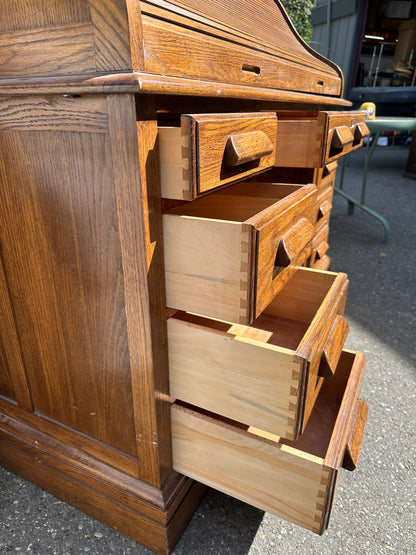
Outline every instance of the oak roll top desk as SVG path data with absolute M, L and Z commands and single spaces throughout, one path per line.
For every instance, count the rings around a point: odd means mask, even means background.
M 170 552 L 197 506 L 207 484 L 321 534 L 326 528 L 341 467 L 353 469 L 357 463 L 367 407 L 358 397 L 364 366 L 363 354 L 342 349 L 349 327 L 343 316 L 348 284 L 346 275 L 328 272 L 328 228 L 337 158 L 360 146 L 367 131 L 363 113 L 347 111 L 341 71 L 301 40 L 278 1 L 155 0 L 17 0 L 0 20 L 0 463 L 160 554 Z

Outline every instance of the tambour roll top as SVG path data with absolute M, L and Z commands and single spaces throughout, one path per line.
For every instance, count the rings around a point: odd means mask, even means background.
M 128 0 L 108 0 L 100 2 L 92 0 L 15 0 L 12 10 L 5 11 L 0 21 L 0 79 L 18 79 L 67 76 L 94 77 L 110 74 L 122 74 L 136 72 L 150 75 L 261 88 L 310 93 L 335 97 L 341 97 L 343 85 L 342 74 L 338 67 L 315 52 L 300 38 L 281 5 L 273 0 L 254 2 L 207 0 L 182 0 L 174 2 L 159 0 L 138 1 Z

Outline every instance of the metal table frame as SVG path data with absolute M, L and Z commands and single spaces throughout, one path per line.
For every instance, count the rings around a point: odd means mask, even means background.
M 390 234 L 390 227 L 388 221 L 381 215 L 367 206 L 365 202 L 368 172 L 370 162 L 379 138 L 384 131 L 411 131 L 416 130 L 416 118 L 404 118 L 384 117 L 371 120 L 367 120 L 366 123 L 373 135 L 373 139 L 365 158 L 360 200 L 355 198 L 343 190 L 344 177 L 346 161 L 346 156 L 344 158 L 341 170 L 341 174 L 339 187 L 334 188 L 335 192 L 347 199 L 348 203 L 348 214 L 353 215 L 355 206 L 363 210 L 381 222 L 384 228 L 384 242 L 388 241 Z

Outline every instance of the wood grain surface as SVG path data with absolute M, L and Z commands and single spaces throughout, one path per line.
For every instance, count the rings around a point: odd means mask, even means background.
M 170 392 L 172 397 L 200 407 L 215 413 L 284 437 L 294 438 L 297 432 L 297 413 L 302 410 L 303 399 L 300 394 L 301 386 L 304 378 L 302 361 L 293 355 L 292 350 L 267 343 L 271 333 L 248 329 L 244 326 L 226 325 L 202 318 L 196 322 L 178 313 L 168 320 L 170 379 Z
M 309 245 L 313 235 L 313 224 L 315 219 L 316 189 L 313 185 L 303 186 L 250 182 L 243 182 L 168 211 L 164 216 L 164 230 L 167 303 L 170 307 L 239 323 L 248 323 L 259 314 L 296 271 L 297 265 L 304 263 L 309 255 Z M 276 267 L 276 256 L 280 240 L 286 233 L 287 247 L 294 258 L 284 267 Z M 291 232 L 299 220 L 304 220 L 303 225 Z
M 0 27 L 0 78 L 20 78 L 65 75 L 78 75 L 131 70 L 132 66 L 130 50 L 126 0 L 58 0 L 16 0 L 11 10 L 9 6 L 4 6 Z
M 216 417 L 212 414 L 181 403 L 175 403 L 172 407 L 173 431 L 173 453 L 174 467 L 180 471 L 224 492 L 318 533 L 322 533 L 327 526 L 345 450 L 354 424 L 359 392 L 364 366 L 362 354 L 349 351 L 342 354 L 339 367 L 333 379 L 326 382 L 320 393 L 308 425 L 300 439 L 295 442 L 285 440 L 251 427 L 242 426 L 238 423 Z
M 263 83 L 283 89 L 287 88 L 340 96 L 342 92 L 342 77 L 334 65 L 325 61 L 308 47 L 293 30 L 278 5 L 270 1 L 263 1 L 251 9 L 237 0 L 231 2 L 225 7 L 214 1 L 203 5 L 190 2 L 176 2 L 177 6 L 159 1 L 142 2 L 143 32 L 145 43 L 150 55 L 145 62 L 147 71 L 154 73 L 165 73 L 210 79 L 214 74 L 216 81 L 232 82 L 236 84 Z M 188 57 L 192 50 L 192 63 L 184 64 L 180 60 Z M 211 54 L 209 59 L 203 54 L 209 44 Z M 290 76 L 292 80 L 291 86 L 286 79 Z
M 291 450 L 279 444 L 278 437 L 273 441 L 262 437 L 256 433 L 248 431 L 193 410 L 174 404 L 172 408 L 173 430 L 173 454 L 174 466 L 178 471 L 225 493 L 313 531 L 319 531 L 321 525 L 319 512 L 317 506 L 327 503 L 326 493 L 331 471 L 324 467 L 322 458 L 314 457 L 296 450 Z
M 366 422 L 368 411 L 368 405 L 361 399 L 359 399 L 351 428 L 351 433 L 347 443 L 343 461 L 343 468 L 352 471 L 357 467 Z
M 251 113 L 241 114 L 223 114 L 183 115 L 181 119 L 181 128 L 159 128 L 161 159 L 161 175 L 162 197 L 190 200 L 217 188 L 265 170 L 273 164 L 277 130 L 277 119 L 274 113 L 255 114 Z M 243 149 L 240 160 L 230 159 L 230 151 L 238 142 Z M 256 153 L 253 158 L 253 147 Z M 258 140 L 261 140 L 259 150 Z M 243 147 L 241 141 L 246 141 Z

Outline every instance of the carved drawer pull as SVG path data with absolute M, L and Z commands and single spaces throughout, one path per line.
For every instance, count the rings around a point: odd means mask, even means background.
M 325 165 L 323 169 L 323 177 L 325 177 L 331 173 L 332 172 L 336 170 L 337 166 L 337 161 L 333 161 Z
M 358 399 L 357 406 L 353 421 L 350 435 L 347 443 L 343 461 L 343 468 L 351 471 L 355 469 L 357 465 L 359 457 L 363 436 L 368 410 L 366 403 L 362 399 Z
M 332 377 L 335 372 L 342 350 L 349 328 L 347 321 L 340 314 L 335 320 L 329 335 L 321 357 L 318 373 L 319 376 L 326 378 Z
M 318 211 L 317 220 L 319 220 L 329 213 L 331 209 L 331 203 L 327 200 L 325 200 L 319 207 Z
M 365 137 L 370 135 L 370 132 L 367 125 L 363 122 L 360 122 L 354 126 L 354 143 L 359 143 Z
M 296 258 L 312 239 L 314 235 L 314 227 L 309 220 L 303 218 L 285 234 L 280 239 L 275 260 L 275 266 L 282 267 L 286 267 L 290 265 L 294 258 Z
M 333 132 L 331 144 L 331 148 L 339 150 L 343 149 L 347 145 L 354 141 L 354 137 L 352 132 L 350 128 L 346 126 L 341 126 L 336 128 L 335 128 Z
M 329 248 L 329 245 L 327 241 L 322 241 L 324 242 L 321 242 L 317 249 L 316 254 L 316 258 L 317 260 L 322 259 L 325 255 Z
M 259 159 L 273 152 L 273 146 L 267 135 L 262 131 L 254 131 L 245 133 L 233 135 L 228 137 L 225 149 L 224 161 L 227 166 L 236 166 L 255 160 Z

